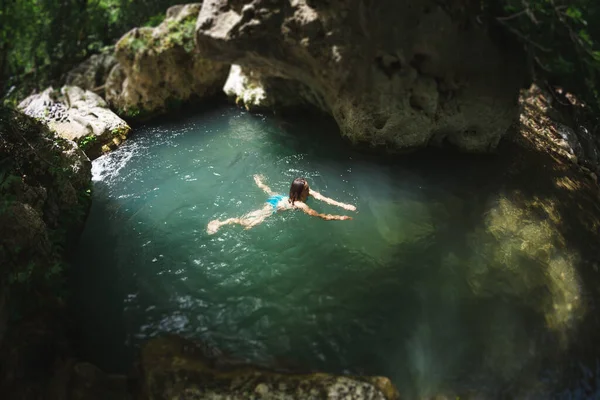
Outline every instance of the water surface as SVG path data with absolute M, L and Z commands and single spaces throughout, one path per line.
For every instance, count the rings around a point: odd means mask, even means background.
M 82 322 L 82 350 L 89 360 L 108 370 L 122 371 L 141 342 L 166 331 L 202 340 L 239 359 L 284 368 L 389 376 L 404 395 L 536 393 L 553 386 L 550 367 L 575 322 L 571 314 L 580 292 L 580 277 L 568 275 L 563 286 L 556 284 L 548 267 L 571 256 L 555 249 L 542 261 L 520 254 L 524 240 L 515 244 L 515 232 L 502 222 L 513 212 L 499 201 L 489 184 L 501 175 L 493 156 L 481 159 L 423 154 L 391 160 L 357 153 L 341 139 L 333 122 L 315 117 L 286 120 L 252 115 L 226 106 L 197 116 L 156 123 L 139 129 L 121 148 L 93 162 L 94 185 L 93 204 L 78 254 L 76 306 Z M 353 215 L 353 221 L 325 221 L 296 212 L 278 213 L 253 230 L 225 226 L 215 236 L 206 234 L 206 225 L 211 219 L 235 217 L 261 207 L 268 196 L 253 184 L 252 174 L 262 174 L 271 188 L 285 195 L 294 177 L 306 177 L 312 187 L 325 195 L 358 206 L 357 214 L 311 200 L 308 205 L 321 212 Z M 489 209 L 498 205 L 500 214 Z

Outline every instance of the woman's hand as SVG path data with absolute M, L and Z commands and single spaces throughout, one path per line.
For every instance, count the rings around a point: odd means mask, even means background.
M 349 216 L 331 215 L 325 215 L 323 218 L 327 220 L 352 220 L 353 218 Z
M 211 235 L 217 232 L 217 231 L 220 227 L 221 226 L 220 221 L 216 220 L 212 220 L 214 221 L 209 222 L 207 226 L 207 232 L 210 236 Z
M 263 183 L 264 176 L 256 174 L 253 177 L 256 184 L 256 185 L 270 196 L 275 194 L 271 189 L 270 187 Z
M 356 211 L 356 207 L 354 205 L 342 203 L 326 197 L 315 191 L 311 189 L 310 191 L 310 195 L 314 197 L 317 201 L 318 200 L 325 202 L 329 204 L 343 208 L 350 211 Z
M 262 179 L 264 179 L 265 178 L 261 175 L 255 174 L 253 177 L 255 182 L 259 187 L 263 184 Z

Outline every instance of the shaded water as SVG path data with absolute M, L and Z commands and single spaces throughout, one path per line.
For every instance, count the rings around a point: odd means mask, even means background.
M 578 313 L 583 313 L 581 282 L 571 264 L 577 256 L 556 238 L 547 216 L 535 221 L 493 190 L 489 184 L 503 174 L 492 156 L 484 160 L 422 154 L 394 161 L 359 154 L 346 146 L 330 121 L 316 118 L 287 121 L 247 114 L 233 108 L 222 108 L 203 115 L 143 127 L 119 149 L 93 162 L 94 184 L 93 204 L 77 257 L 77 289 L 75 306 L 82 324 L 82 350 L 87 359 L 110 371 L 124 370 L 139 343 L 167 331 L 202 340 L 238 358 L 258 363 L 296 369 L 389 376 L 404 395 L 467 394 L 507 395 L 562 390 L 554 375 L 577 327 Z M 353 215 L 353 221 L 325 221 L 296 212 L 278 213 L 251 231 L 226 226 L 213 236 L 206 234 L 206 225 L 211 219 L 235 217 L 261 207 L 267 196 L 253 183 L 252 174 L 263 174 L 271 188 L 285 195 L 293 178 L 303 176 L 322 194 L 358 206 L 355 214 L 310 199 L 308 204 L 318 211 Z

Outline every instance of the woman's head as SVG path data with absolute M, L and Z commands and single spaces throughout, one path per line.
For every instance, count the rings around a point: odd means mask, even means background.
M 289 200 L 293 205 L 295 201 L 300 201 L 305 202 L 309 195 L 309 186 L 307 181 L 303 178 L 296 178 L 292 183 L 290 189 L 289 196 Z

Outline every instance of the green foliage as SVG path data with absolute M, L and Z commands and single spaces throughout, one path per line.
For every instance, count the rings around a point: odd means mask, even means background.
M 194 36 L 196 17 L 190 17 L 180 22 L 173 20 L 169 21 L 168 27 L 169 29 L 169 33 L 164 40 L 165 42 L 165 47 L 182 46 L 186 52 L 191 53 L 194 48 Z
M 125 136 L 129 133 L 129 128 L 124 126 L 121 126 L 123 127 L 113 129 L 111 132 L 111 135 L 114 136 L 118 137 Z
M 125 109 L 119 109 L 117 113 L 118 115 L 133 119 L 140 118 L 144 117 L 146 114 L 146 112 L 138 107 L 132 106 Z
M 97 141 L 98 140 L 96 135 L 91 134 L 84 137 L 77 142 L 79 147 L 83 150 L 89 149 L 90 147 L 94 145 Z
M 143 26 L 150 27 L 155 27 L 157 26 L 165 20 L 166 14 L 163 12 L 149 18 L 147 22 Z
M 489 16 L 498 22 L 522 43 L 535 70 L 538 78 L 544 79 L 555 85 L 559 85 L 574 93 L 597 111 L 600 111 L 600 99 L 596 89 L 600 83 L 600 27 L 596 22 L 600 16 L 600 3 L 596 0 L 486 0 L 484 4 Z
M 65 294 L 65 272 L 67 268 L 64 258 L 67 245 L 79 229 L 91 202 L 91 184 L 72 168 L 72 162 L 64 152 L 71 149 L 68 142 L 55 136 L 48 128 L 29 117 L 11 110 L 0 107 L 0 229 L 6 228 L 5 223 L 13 226 L 15 220 L 23 220 L 22 228 L 14 230 L 14 241 L 0 242 L 0 279 L 10 283 L 12 316 L 18 318 L 26 316 L 30 312 L 36 312 L 50 301 L 60 300 Z M 23 204 L 28 204 L 44 222 L 44 233 L 35 241 L 22 240 L 28 235 L 27 230 L 31 220 L 25 215 L 7 213 L 25 209 Z M 77 192 L 77 201 L 72 201 L 61 195 L 67 187 Z M 43 213 L 44 209 L 54 209 L 60 217 L 52 216 L 53 213 Z
M 131 40 L 128 44 L 130 49 L 132 53 L 139 53 L 143 52 L 148 48 L 146 42 L 142 39 L 136 38 Z
M 130 29 L 139 26 L 154 26 L 162 21 L 167 8 L 181 2 L 173 0 L 16 0 L 2 2 L 0 9 L 0 89 L 5 98 L 9 88 L 16 86 L 24 93 L 13 93 L 11 100 L 1 102 L 6 106 L 16 106 L 15 98 L 21 98 L 30 93 L 32 89 L 56 83 L 57 79 L 76 64 L 92 54 L 99 52 L 105 46 L 112 43 Z
M 142 28 L 137 30 L 133 33 L 128 34 L 120 40 L 117 46 L 117 51 L 123 51 L 133 57 L 137 54 L 143 53 L 147 51 L 152 51 L 158 53 L 168 50 L 174 47 L 183 47 L 187 53 L 191 53 L 194 49 L 194 37 L 196 18 L 195 16 L 191 16 L 182 21 L 169 20 L 167 27 L 168 31 L 167 34 L 161 37 L 153 37 L 150 30 Z

